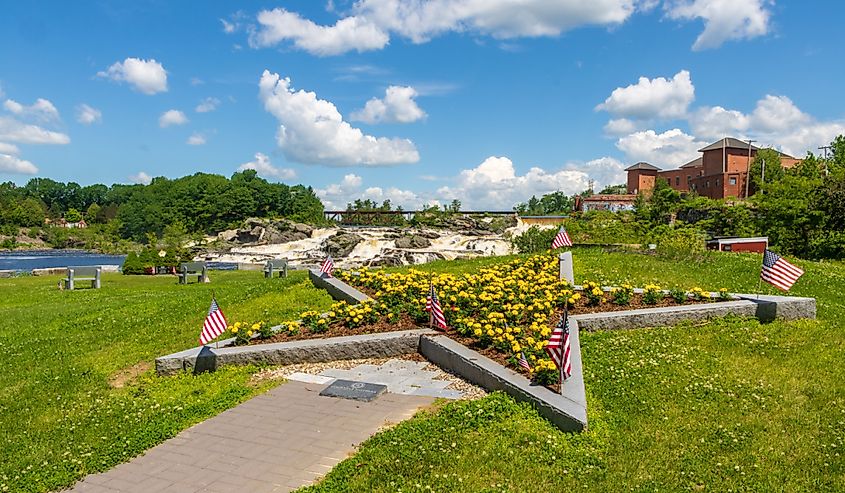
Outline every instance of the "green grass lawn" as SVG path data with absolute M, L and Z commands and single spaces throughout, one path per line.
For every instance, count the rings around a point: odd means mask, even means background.
M 212 284 L 177 285 L 175 277 L 140 277 L 105 274 L 101 290 L 58 291 L 58 276 L 0 279 L 0 471 L 0 491 L 48 491 L 67 486 L 88 473 L 105 470 L 136 455 L 193 424 L 214 415 L 266 389 L 249 382 L 255 368 L 225 368 L 215 373 L 158 378 L 151 370 L 155 357 L 196 346 L 200 328 L 210 303 L 212 289 L 230 322 L 264 320 L 274 323 L 295 318 L 305 309 L 325 310 L 332 302 L 326 292 L 314 289 L 303 272 L 295 272 L 287 279 L 264 280 L 262 272 L 211 272 Z
M 513 492 L 604 491 L 733 491 L 845 491 L 845 309 L 845 265 L 841 262 L 798 262 L 807 272 L 790 294 L 816 297 L 819 320 L 761 324 L 753 320 L 730 318 L 702 324 L 618 332 L 586 333 L 581 336 L 588 399 L 589 431 L 579 434 L 561 433 L 528 407 L 498 393 L 478 401 L 451 403 L 437 413 L 418 416 L 366 441 L 359 453 L 339 464 L 312 492 L 357 491 L 509 491 Z M 652 281 L 666 288 L 725 288 L 737 292 L 756 292 L 761 256 L 748 254 L 711 254 L 698 261 L 673 261 L 637 253 L 606 253 L 597 249 L 575 249 L 576 282 L 588 279 L 613 284 L 630 281 L 639 286 Z M 480 259 L 475 261 L 434 263 L 420 268 L 456 272 L 476 269 L 503 259 Z M 763 292 L 777 292 L 764 284 Z

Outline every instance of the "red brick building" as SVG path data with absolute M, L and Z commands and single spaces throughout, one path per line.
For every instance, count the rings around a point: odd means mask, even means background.
M 628 192 L 634 194 L 653 188 L 656 178 L 664 178 L 673 189 L 680 191 L 693 191 L 700 195 L 715 199 L 732 197 L 737 198 L 746 198 L 746 184 L 750 164 L 756 156 L 759 148 L 737 139 L 728 137 L 722 139 L 699 150 L 702 156 L 675 169 L 662 171 L 658 168 L 647 163 L 638 163 L 628 168 Z M 781 166 L 789 168 L 801 161 L 789 155 L 781 153 Z

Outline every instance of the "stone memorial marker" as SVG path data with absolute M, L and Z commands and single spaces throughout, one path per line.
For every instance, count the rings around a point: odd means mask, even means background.
M 333 383 L 321 391 L 319 395 L 364 401 L 368 402 L 373 400 L 388 389 L 385 385 L 338 379 Z

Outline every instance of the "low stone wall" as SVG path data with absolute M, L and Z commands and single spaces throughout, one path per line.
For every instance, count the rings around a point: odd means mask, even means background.
M 528 402 L 544 417 L 565 431 L 581 431 L 587 428 L 587 407 L 577 322 L 570 321 L 572 375 L 563 385 L 563 394 L 557 394 L 543 386 L 532 384 L 530 380 L 521 374 L 509 369 L 444 335 L 425 335 L 421 337 L 419 352 L 432 362 L 489 391 L 503 391 L 518 400 Z
M 370 298 L 367 295 L 338 279 L 333 277 L 323 277 L 319 271 L 314 269 L 309 269 L 309 276 L 315 287 L 325 289 L 333 299 L 343 301 L 352 304 L 357 304 Z
M 414 353 L 418 351 L 420 335 L 436 333 L 428 329 L 414 330 L 307 340 L 245 346 L 227 346 L 216 348 L 209 346 L 199 347 L 157 358 L 155 362 L 157 375 L 169 375 L 185 370 L 197 373 L 214 370 L 225 365 L 243 365 L 254 364 L 285 365 L 301 363 L 311 363 L 350 359 L 381 358 Z

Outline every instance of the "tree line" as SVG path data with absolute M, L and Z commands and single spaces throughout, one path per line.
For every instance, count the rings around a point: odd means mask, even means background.
M 75 222 L 84 219 L 90 225 L 106 225 L 121 238 L 136 241 L 146 241 L 148 234 L 161 236 L 169 226 L 180 224 L 187 232 L 209 234 L 237 226 L 248 217 L 283 217 L 302 222 L 318 222 L 323 220 L 323 205 L 311 187 L 273 183 L 259 177 L 253 169 L 233 173 L 230 179 L 216 174 L 199 173 L 175 179 L 156 177 L 147 185 L 140 184 L 130 185 L 122 184 L 81 186 L 75 182 L 64 183 L 45 178 L 33 178 L 25 186 L 18 186 L 11 182 L 0 183 L 0 225 L 6 233 L 11 228 L 45 226 L 45 220 Z

